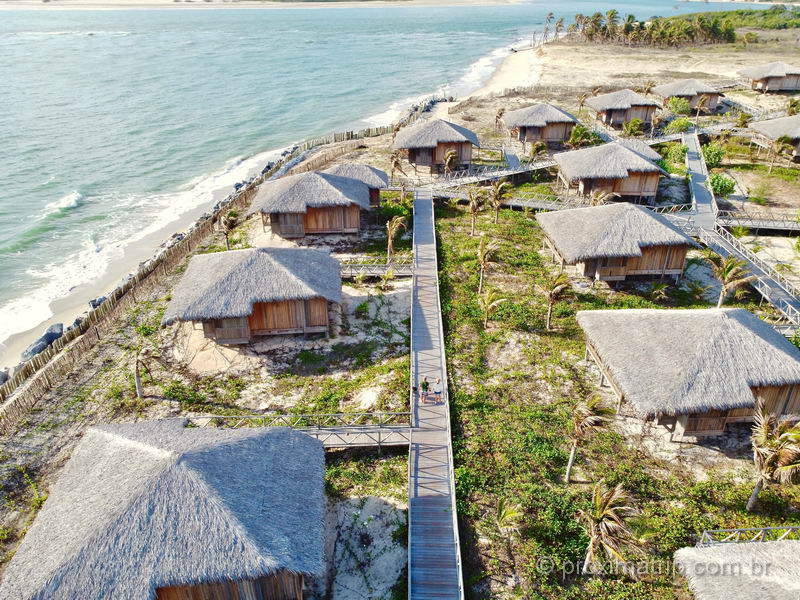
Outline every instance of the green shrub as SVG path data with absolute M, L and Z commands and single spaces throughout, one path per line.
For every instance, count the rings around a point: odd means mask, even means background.
M 679 115 L 688 115 L 691 111 L 691 107 L 688 100 L 684 98 L 675 96 L 669 99 L 666 104 L 667 108 L 672 112 Z
M 193 406 L 203 404 L 206 400 L 206 396 L 201 393 L 196 389 L 177 380 L 174 380 L 162 387 L 163 396 L 169 399 L 180 402 L 181 406 Z
M 735 184 L 734 180 L 716 172 L 709 177 L 709 183 L 714 194 L 720 198 L 726 198 L 734 192 L 735 188 Z
M 664 130 L 668 133 L 680 133 L 688 131 L 691 128 L 692 124 L 691 120 L 686 117 L 679 117 L 670 122 Z
M 702 153 L 707 166 L 710 168 L 714 168 L 719 166 L 725 156 L 725 149 L 719 144 L 715 142 L 702 146 Z
M 688 147 L 686 145 L 679 143 L 673 143 L 675 144 L 670 144 L 666 153 L 666 159 L 673 163 L 680 164 L 684 164 L 686 155 L 688 151 Z
M 623 124 L 623 132 L 625 136 L 630 137 L 634 137 L 642 134 L 644 126 L 643 120 L 638 118 L 634 118 Z

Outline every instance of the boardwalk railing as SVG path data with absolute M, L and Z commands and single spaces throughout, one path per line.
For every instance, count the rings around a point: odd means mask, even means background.
M 658 206 L 645 206 L 651 211 L 658 214 L 670 214 L 687 212 L 691 212 L 695 210 L 695 206 L 694 203 L 687 203 L 683 204 L 677 204 Z
M 800 222 L 797 216 L 792 214 L 742 211 L 729 211 L 726 210 L 717 212 L 717 219 L 719 223 L 728 227 L 733 226 L 741 226 L 753 229 L 763 229 L 800 230 Z
M 716 224 L 714 230 L 719 235 L 752 263 L 761 269 L 782 288 L 791 295 L 800 300 L 800 289 L 779 272 L 772 266 L 758 256 L 743 244 L 727 230 L 719 224 Z
M 784 527 L 774 527 L 731 529 L 707 530 L 702 533 L 700 538 L 696 545 L 698 547 L 705 547 L 723 544 L 738 543 L 754 543 L 771 541 L 792 540 L 800 540 L 800 527 L 796 526 L 786 526 Z
M 391 270 L 396 277 L 407 277 L 412 276 L 413 270 L 413 259 L 409 256 L 395 256 L 388 262 L 384 257 L 371 259 L 362 257 L 350 259 L 345 259 L 340 261 L 341 267 L 341 277 L 346 278 L 355 277 L 360 275 L 371 276 L 382 276 Z

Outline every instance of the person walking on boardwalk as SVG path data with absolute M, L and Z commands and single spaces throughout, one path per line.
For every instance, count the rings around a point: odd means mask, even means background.
M 432 387 L 433 395 L 434 399 L 434 403 L 439 404 L 442 398 L 442 386 L 441 379 L 437 378 Z
M 428 397 L 430 384 L 429 384 L 427 376 L 424 376 L 422 381 L 420 385 L 420 399 L 422 404 L 427 404 Z

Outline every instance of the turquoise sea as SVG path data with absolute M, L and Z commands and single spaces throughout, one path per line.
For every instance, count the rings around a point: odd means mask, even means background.
M 0 342 L 16 333 L 39 327 L 52 316 L 51 304 L 76 286 L 97 280 L 132 244 L 173 221 L 179 230 L 182 214 L 212 204 L 212 191 L 227 188 L 267 161 L 268 153 L 310 136 L 351 127 L 387 123 L 413 100 L 439 91 L 457 95 L 476 89 L 513 44 L 541 30 L 547 11 L 566 18 L 612 8 L 641 17 L 728 8 L 727 4 L 700 4 L 643 0 L 627 2 L 596 1 L 534 2 L 511 5 L 447 7 L 384 6 L 266 9 L 47 10 L 35 11 L 0 11 L 0 98 Z M 14 357 L 0 356 L 0 361 L 13 365 Z

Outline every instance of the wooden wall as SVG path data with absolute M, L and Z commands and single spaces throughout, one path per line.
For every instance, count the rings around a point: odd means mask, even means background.
M 657 193 L 660 177 L 660 173 L 632 172 L 627 178 L 615 179 L 589 179 L 579 180 L 577 185 L 579 194 L 584 195 L 588 195 L 595 190 L 631 197 L 655 197 Z
M 772 77 L 760 80 L 752 80 L 751 85 L 752 89 L 767 91 L 792 90 L 800 90 L 800 75 L 791 75 L 784 77 Z
M 562 142 L 568 139 L 575 124 L 573 123 L 551 123 L 544 127 L 520 127 L 518 133 L 518 139 L 521 141 L 533 141 Z
M 692 435 L 700 433 L 708 435 L 721 433 L 728 423 L 741 422 L 749 422 L 753 420 L 755 398 L 762 398 L 770 413 L 780 416 L 789 416 L 800 421 L 800 385 L 793 386 L 774 386 L 753 388 L 754 398 L 754 403 L 753 407 L 689 414 L 686 424 L 685 433 Z
M 689 245 L 670 246 L 662 245 L 642 248 L 642 257 L 630 257 L 625 260 L 626 271 L 628 275 L 654 274 L 682 274 Z
M 244 580 L 186 586 L 176 586 L 157 588 L 156 593 L 156 600 L 302 600 L 303 575 L 294 575 L 287 572 L 281 572 L 271 577 L 266 577 L 254 580 Z
M 308 300 L 293 300 L 277 302 L 266 302 L 254 304 L 252 315 L 248 319 L 249 329 L 253 335 L 275 335 L 327 331 L 328 325 L 328 301 L 322 297 Z
M 436 148 L 433 156 L 434 164 L 439 165 L 444 164 L 444 159 L 447 153 L 452 150 L 458 154 L 460 164 L 469 164 L 472 159 L 472 144 L 468 142 L 462 142 L 458 143 L 439 143 Z
M 360 206 L 353 204 L 347 207 L 336 206 L 332 207 L 308 207 L 307 211 L 303 216 L 303 229 L 306 234 L 333 233 L 358 233 L 360 226 Z

